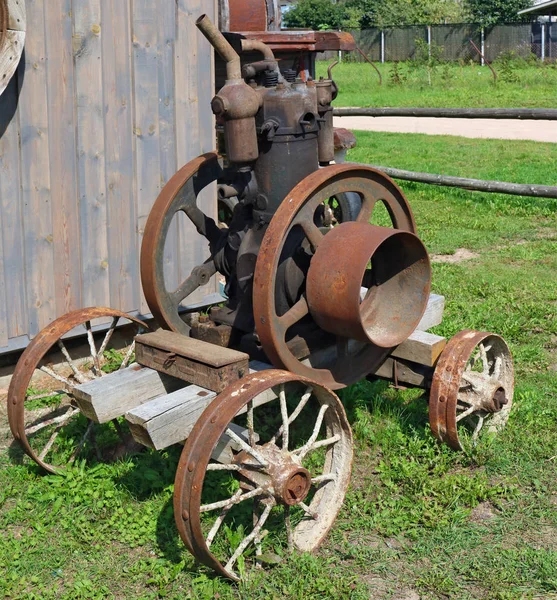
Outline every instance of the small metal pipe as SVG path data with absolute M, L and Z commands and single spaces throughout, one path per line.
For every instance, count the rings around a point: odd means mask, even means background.
M 211 21 L 208 16 L 204 14 L 196 20 L 196 25 L 206 38 L 219 54 L 226 62 L 227 80 L 237 80 L 242 79 L 241 70 L 241 64 L 240 57 L 218 29 Z
M 242 51 L 246 52 L 253 51 L 258 51 L 262 53 L 265 59 L 270 60 L 275 60 L 274 54 L 270 47 L 264 43 L 258 40 L 242 39 L 241 42 L 242 47 Z

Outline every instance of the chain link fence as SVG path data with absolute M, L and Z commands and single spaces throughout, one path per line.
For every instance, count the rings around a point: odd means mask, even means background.
M 503 54 L 512 53 L 517 56 L 527 59 L 535 57 L 544 61 L 557 61 L 557 23 L 537 23 L 499 25 L 485 31 L 478 24 L 460 24 L 404 27 L 385 30 L 374 28 L 352 32 L 357 44 L 373 62 L 395 62 L 415 59 L 420 47 L 428 46 L 435 51 L 441 60 L 483 63 L 481 54 L 489 62 L 493 62 Z M 337 54 L 329 52 L 318 55 L 318 59 L 329 59 Z M 360 62 L 364 59 L 353 52 L 352 60 Z

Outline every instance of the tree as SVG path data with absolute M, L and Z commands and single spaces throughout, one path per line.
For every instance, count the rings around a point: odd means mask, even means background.
M 294 28 L 309 28 L 315 30 L 326 29 L 341 29 L 344 21 L 347 16 L 346 6 L 343 4 L 334 4 L 329 0 L 301 0 L 284 14 L 284 21 L 287 27 Z
M 533 4 L 532 0 L 466 0 L 466 6 L 470 14 L 470 18 L 475 22 L 479 23 L 486 27 L 490 27 L 497 24 L 521 21 L 525 20 L 524 16 L 519 16 L 518 12 L 529 7 Z

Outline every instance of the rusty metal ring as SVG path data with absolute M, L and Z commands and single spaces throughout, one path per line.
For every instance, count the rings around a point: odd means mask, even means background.
M 218 179 L 221 172 L 217 153 L 207 153 L 192 160 L 179 170 L 164 187 L 153 206 L 146 223 L 141 250 L 140 265 L 142 285 L 147 303 L 154 317 L 160 326 L 178 333 L 189 334 L 189 329 L 179 315 L 179 307 L 182 302 L 217 272 L 214 262 L 210 260 L 194 269 L 189 277 L 174 291 L 168 290 L 165 282 L 164 267 L 164 248 L 172 220 L 177 212 L 182 211 L 189 217 L 200 234 L 207 238 L 210 246 L 218 241 L 222 232 L 211 218 L 206 216 L 196 205 L 197 195 L 207 186 Z
M 227 499 L 230 506 L 227 510 L 226 501 L 202 505 L 202 494 L 208 473 L 221 474 L 226 470 L 245 484 L 235 494 L 245 494 L 245 500 L 255 499 L 267 514 L 277 505 L 282 507 L 290 547 L 305 551 L 312 551 L 323 541 L 333 524 L 342 505 L 350 477 L 353 454 L 351 430 L 342 404 L 336 395 L 325 387 L 305 378 L 283 371 L 270 370 L 252 374 L 231 385 L 210 404 L 196 422 L 183 449 L 176 475 L 174 493 L 174 515 L 181 538 L 195 558 L 221 575 L 237 580 L 234 553 L 224 565 L 213 553 L 210 546 L 230 507 L 241 502 L 243 496 Z M 234 417 L 244 413 L 247 425 L 243 447 L 228 462 L 219 458 L 220 464 L 209 463 L 216 447 L 227 433 Z M 280 403 L 281 427 L 270 439 L 265 442 L 258 437 L 253 412 L 255 408 L 270 401 Z M 315 423 L 313 433 L 301 448 L 294 449 L 292 424 L 295 419 L 303 420 L 309 414 Z M 318 448 L 325 450 L 321 474 L 313 479 L 302 463 L 308 454 Z M 298 387 L 299 383 L 305 391 L 298 402 L 298 394 L 294 397 L 297 407 L 288 414 L 285 385 Z M 221 521 L 216 530 L 208 535 L 202 530 L 210 525 L 202 522 L 201 515 L 216 510 Z M 310 518 L 304 517 L 294 528 L 290 526 L 290 507 L 297 504 Z M 261 531 L 262 521 L 254 519 L 254 530 L 244 538 L 251 544 L 258 542 L 254 533 L 256 524 Z M 318 487 L 311 499 L 305 498 L 309 486 Z M 263 477 L 264 482 L 246 486 L 250 476 L 258 481 Z M 323 423 L 325 440 L 317 439 Z M 235 551 L 250 549 L 240 543 Z M 315 398 L 318 407 L 308 403 L 309 398 Z M 216 489 L 210 482 L 205 492 Z M 273 479 L 270 485 L 265 485 L 265 478 Z M 252 461 L 251 466 L 246 463 L 253 454 Z M 286 489 L 290 496 L 283 498 Z M 287 435 L 283 435 L 285 422 Z M 254 517 L 259 510 L 254 507 Z M 246 477 L 245 469 L 251 469 Z
M 457 451 L 466 449 L 468 437 L 472 444 L 476 443 L 480 432 L 496 433 L 506 425 L 512 406 L 514 390 L 514 371 L 511 353 L 504 339 L 496 334 L 465 329 L 453 337 L 442 352 L 434 372 L 429 403 L 429 419 L 432 432 L 437 439 Z M 460 423 L 468 425 L 473 418 L 478 418 L 470 435 L 463 439 Z
M 56 473 L 60 471 L 60 467 L 47 463 L 35 450 L 30 443 L 25 421 L 25 406 L 27 391 L 34 373 L 50 350 L 66 334 L 75 328 L 96 319 L 109 317 L 113 317 L 113 330 L 120 319 L 128 320 L 145 329 L 149 329 L 147 325 L 138 319 L 118 310 L 107 308 L 96 307 L 82 309 L 71 312 L 57 319 L 40 331 L 38 335 L 33 339 L 19 359 L 10 382 L 7 399 L 8 417 L 10 428 L 14 437 L 21 445 L 26 454 L 49 473 Z M 88 327 L 88 334 L 92 330 Z
M 308 358 L 312 365 L 303 364 L 289 349 L 285 340 L 286 329 L 310 313 L 304 296 L 284 315 L 278 316 L 275 301 L 276 274 L 285 240 L 294 227 L 301 227 L 311 245 L 315 248 L 323 234 L 314 222 L 314 211 L 328 198 L 346 192 L 357 192 L 363 200 L 357 222 L 368 223 L 378 202 L 382 201 L 387 209 L 394 228 L 415 234 L 416 228 L 411 209 L 400 188 L 387 176 L 373 168 L 363 165 L 345 163 L 323 168 L 310 175 L 297 185 L 282 203 L 272 219 L 263 239 L 255 270 L 253 303 L 256 328 L 265 353 L 277 368 L 285 368 L 292 372 L 308 377 L 332 389 L 338 389 L 355 382 L 374 370 L 386 357 L 389 351 L 370 344 L 349 345 L 349 340 L 337 338 L 336 356 L 331 367 L 331 356 L 324 352 L 323 359 L 316 356 Z

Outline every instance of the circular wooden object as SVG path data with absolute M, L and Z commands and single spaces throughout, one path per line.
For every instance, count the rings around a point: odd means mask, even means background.
M 25 0 L 0 0 L 0 95 L 3 93 L 16 70 L 20 60 L 23 50 L 25 41 L 26 21 Z

